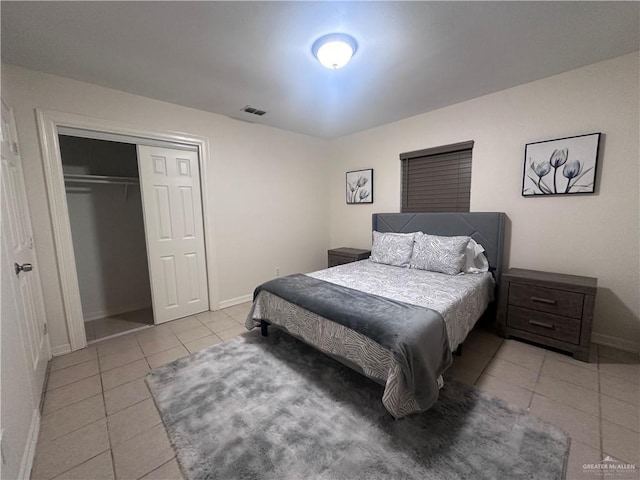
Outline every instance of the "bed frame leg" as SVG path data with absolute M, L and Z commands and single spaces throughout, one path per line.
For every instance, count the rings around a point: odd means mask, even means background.
M 260 320 L 261 333 L 264 337 L 268 336 L 268 328 L 269 324 L 268 322 L 264 320 Z
M 457 356 L 461 356 L 462 354 L 462 344 L 459 344 L 457 348 L 453 353 L 453 354 Z

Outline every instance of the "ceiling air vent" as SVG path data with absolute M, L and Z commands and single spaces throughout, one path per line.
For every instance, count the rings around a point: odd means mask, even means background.
M 243 111 L 254 115 L 261 116 L 265 115 L 268 112 L 247 105 L 241 109 Z

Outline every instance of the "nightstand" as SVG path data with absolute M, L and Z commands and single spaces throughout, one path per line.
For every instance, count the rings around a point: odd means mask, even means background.
M 332 267 L 357 261 L 369 258 L 371 251 L 359 249 L 342 247 L 328 250 L 328 267 Z
M 568 275 L 513 268 L 503 274 L 501 280 L 498 320 L 501 333 L 505 338 L 516 337 L 572 353 L 575 359 L 588 362 L 589 358 L 594 304 L 597 287 L 597 278 Z

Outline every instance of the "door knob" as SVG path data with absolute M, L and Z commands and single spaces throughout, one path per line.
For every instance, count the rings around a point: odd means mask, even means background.
M 19 275 L 21 271 L 28 272 L 33 270 L 33 266 L 29 263 L 25 263 L 21 265 L 14 263 L 14 266 L 16 275 Z

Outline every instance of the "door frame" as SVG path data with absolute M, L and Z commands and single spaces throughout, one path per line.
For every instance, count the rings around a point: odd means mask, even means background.
M 214 231 L 210 200 L 212 193 L 207 184 L 207 166 L 209 162 L 209 142 L 207 138 L 195 135 L 178 132 L 146 129 L 115 121 L 106 120 L 52 110 L 36 109 L 36 116 L 42 153 L 47 194 L 53 230 L 53 235 L 64 308 L 71 349 L 73 351 L 83 348 L 87 345 L 70 223 L 66 197 L 61 155 L 58 137 L 58 127 L 65 127 L 82 129 L 154 140 L 186 144 L 197 148 L 201 179 L 200 183 L 202 200 L 208 287 L 210 309 L 219 308 L 219 291 L 218 287 L 216 247 L 213 234 L 206 234 Z

